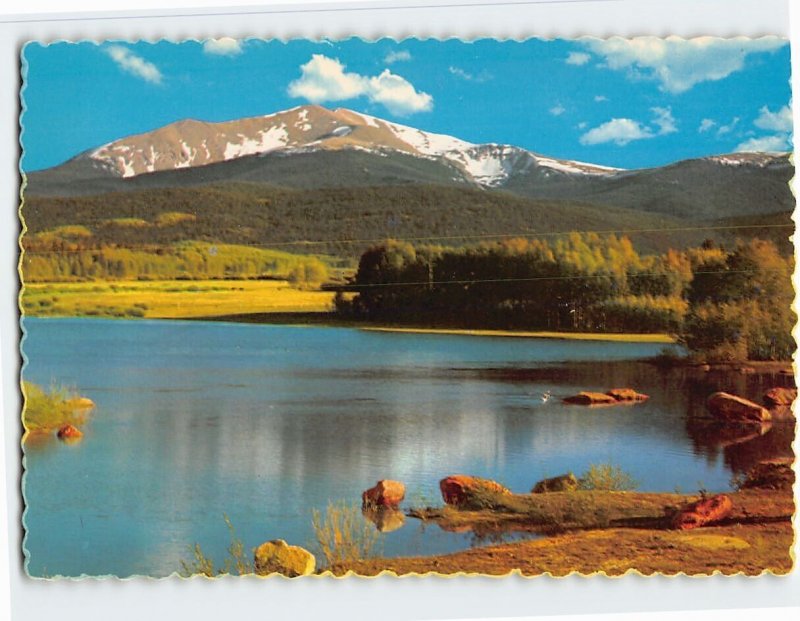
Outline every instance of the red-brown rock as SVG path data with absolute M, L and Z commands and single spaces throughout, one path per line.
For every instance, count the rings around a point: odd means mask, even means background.
M 744 489 L 749 489 L 792 490 L 795 480 L 795 475 L 792 469 L 792 459 L 788 458 L 786 459 L 767 460 L 760 462 L 748 472 L 747 477 L 742 487 Z
M 739 423 L 755 423 L 759 424 L 772 419 L 769 411 L 763 407 L 753 402 L 743 398 L 723 392 L 712 393 L 707 400 L 706 405 L 709 411 L 716 417 L 726 422 Z
M 615 388 L 608 391 L 606 394 L 612 397 L 617 401 L 634 402 L 644 401 L 650 398 L 649 396 L 638 392 L 630 388 Z
M 570 404 L 591 406 L 592 405 L 612 405 L 617 403 L 617 400 L 613 397 L 607 394 L 587 391 L 583 391 L 575 395 L 567 397 L 563 399 L 564 402 Z
M 574 491 L 578 489 L 579 483 L 577 479 L 573 473 L 569 473 L 555 477 L 547 478 L 537 482 L 530 492 L 534 494 L 553 492 Z
M 680 530 L 688 530 L 708 525 L 725 518 L 731 513 L 733 506 L 731 498 L 723 494 L 701 499 L 682 508 L 676 513 L 672 519 L 672 528 Z
M 440 489 L 445 503 L 456 506 L 483 505 L 486 500 L 496 495 L 510 495 L 511 491 L 495 481 L 464 475 L 453 475 L 440 480 Z
M 774 387 L 766 391 L 763 396 L 764 402 L 770 406 L 790 406 L 797 397 L 797 388 Z
M 396 508 L 402 501 L 405 495 L 405 487 L 402 482 L 391 480 L 379 480 L 375 486 L 363 492 L 362 497 L 362 506 L 367 507 L 378 507 L 383 506 Z
M 57 437 L 60 439 L 65 440 L 81 438 L 83 434 L 78 428 L 70 424 L 65 424 L 58 429 L 57 433 Z

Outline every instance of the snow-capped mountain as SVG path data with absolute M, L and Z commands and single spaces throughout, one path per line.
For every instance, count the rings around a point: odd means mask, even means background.
M 544 157 L 514 146 L 493 144 L 473 144 L 451 136 L 432 133 L 345 109 L 329 110 L 321 106 L 307 105 L 268 115 L 218 123 L 184 120 L 153 131 L 116 140 L 78 157 L 90 159 L 94 165 L 119 177 L 128 178 L 148 173 L 202 166 L 236 159 L 247 156 L 281 153 L 286 154 L 327 150 L 359 150 L 385 156 L 397 152 L 416 157 L 443 161 L 455 167 L 466 179 L 484 187 L 501 187 L 512 175 L 537 169 L 544 175 L 615 175 L 618 169 L 577 162 Z

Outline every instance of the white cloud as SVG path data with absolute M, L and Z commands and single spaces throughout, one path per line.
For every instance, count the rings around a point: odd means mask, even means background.
M 105 49 L 106 52 L 119 67 L 125 71 L 148 82 L 159 84 L 162 82 L 163 76 L 156 66 L 135 54 L 129 49 L 125 47 L 117 45 L 113 45 Z
M 613 142 L 619 146 L 624 146 L 632 141 L 650 138 L 654 136 L 650 129 L 638 122 L 627 118 L 615 118 L 588 131 L 580 137 L 580 143 L 586 145 L 595 145 L 609 142 Z
M 737 146 L 735 151 L 760 152 L 785 152 L 791 150 L 791 142 L 790 138 L 793 126 L 791 109 L 788 105 L 780 108 L 775 112 L 770 111 L 767 105 L 761 108 L 758 116 L 753 123 L 755 127 L 773 132 L 771 135 L 750 138 Z
M 582 122 L 580 122 L 577 126 L 578 129 L 583 130 L 588 126 L 588 123 L 584 121 Z
M 703 133 L 709 131 L 718 124 L 713 119 L 703 118 L 698 129 L 698 133 Z
M 595 96 L 594 97 L 594 101 L 598 103 L 604 102 L 608 101 L 608 97 L 607 97 L 603 95 L 597 95 Z
M 569 53 L 565 61 L 566 64 L 580 66 L 587 64 L 590 61 L 591 57 L 590 55 L 584 52 L 576 52 L 574 51 Z
M 230 37 L 223 37 L 216 39 L 207 39 L 203 45 L 203 51 L 208 54 L 226 56 L 235 56 L 242 53 L 242 46 L 241 41 Z
M 412 57 L 409 51 L 405 50 L 399 50 L 397 51 L 392 51 L 387 54 L 384 59 L 384 62 L 388 64 L 392 64 L 396 62 L 401 62 L 410 61 Z
M 476 75 L 468 72 L 459 67 L 453 66 L 449 66 L 448 71 L 453 75 L 466 81 L 484 82 L 493 78 L 488 72 L 482 71 Z
M 793 123 L 791 108 L 787 105 L 772 113 L 767 106 L 761 107 L 759 117 L 755 120 L 754 124 L 757 128 L 780 132 L 791 132 Z
M 663 90 L 675 94 L 685 92 L 700 82 L 720 80 L 743 68 L 746 56 L 751 53 L 773 51 L 788 44 L 776 36 L 751 39 L 742 37 L 729 39 L 702 37 L 688 40 L 677 37 L 658 38 L 654 37 L 640 37 L 629 39 L 615 37 L 607 40 L 595 40 L 585 43 L 591 51 L 604 57 L 606 66 L 614 70 L 627 69 L 659 81 Z
M 303 98 L 313 103 L 345 100 L 365 96 L 372 102 L 381 104 L 394 114 L 402 115 L 431 110 L 433 106 L 433 99 L 429 94 L 417 91 L 410 82 L 386 69 L 377 76 L 367 76 L 345 71 L 345 67 L 340 61 L 315 53 L 309 61 L 300 67 L 302 75 L 288 85 L 288 94 L 293 97 Z
M 413 85 L 400 76 L 391 73 L 387 68 L 379 76 L 370 78 L 367 93 L 368 98 L 372 101 L 381 104 L 394 114 L 403 115 L 415 112 L 428 111 L 432 109 L 433 99 L 428 93 L 417 92 Z
M 612 142 L 619 146 L 624 146 L 633 141 L 653 138 L 677 132 L 677 127 L 670 108 L 655 107 L 650 109 L 654 116 L 651 122 L 655 129 L 651 126 L 629 118 L 615 118 L 589 130 L 579 138 L 580 143 L 586 145 L 594 145 Z
M 791 149 L 790 147 L 787 135 L 773 135 L 761 137 L 751 138 L 735 147 L 737 152 L 785 152 Z
M 657 135 L 664 135 L 677 132 L 678 131 L 670 108 L 654 107 L 650 110 L 654 113 L 655 117 L 652 122 L 658 127 Z
M 735 116 L 731 121 L 731 122 L 726 125 L 719 126 L 716 133 L 716 137 L 721 137 L 728 134 L 733 131 L 734 128 L 739 124 L 740 118 Z
M 549 113 L 554 116 L 560 116 L 567 110 L 559 103 L 553 107 L 549 109 Z

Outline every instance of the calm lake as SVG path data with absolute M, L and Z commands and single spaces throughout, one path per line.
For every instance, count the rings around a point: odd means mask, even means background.
M 247 549 L 274 538 L 309 547 L 313 546 L 312 509 L 324 509 L 329 501 L 360 503 L 360 493 L 383 477 L 406 483 L 406 506 L 440 504 L 438 481 L 449 474 L 465 473 L 494 479 L 519 492 L 526 492 L 541 478 L 572 471 L 579 475 L 592 463 L 614 463 L 634 476 L 644 491 L 728 491 L 731 477 L 764 457 L 790 453 L 791 430 L 778 425 L 746 443 L 737 434 L 715 430 L 704 416 L 703 400 L 713 390 L 726 389 L 755 399 L 769 386 L 783 383 L 777 377 L 664 370 L 638 360 L 656 355 L 664 345 L 380 333 L 343 328 L 275 326 L 198 322 L 25 318 L 25 379 L 48 387 L 52 382 L 73 387 L 98 404 L 80 442 L 68 445 L 51 439 L 25 445 L 25 511 L 27 568 L 31 575 L 168 575 L 178 570 L 195 542 L 221 564 L 230 539 L 223 515 L 228 516 Z M 403 528 L 384 534 L 381 549 L 384 555 L 435 554 L 487 543 L 468 533 L 449 533 L 407 517 Z M 563 405 L 560 398 L 579 391 L 629 386 L 652 396 L 645 404 L 599 409 Z

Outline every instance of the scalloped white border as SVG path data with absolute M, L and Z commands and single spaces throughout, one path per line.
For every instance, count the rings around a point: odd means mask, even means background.
M 137 619 L 147 614 L 156 618 L 188 617 L 217 619 L 250 610 L 282 619 L 281 611 L 303 618 L 449 618 L 463 616 L 572 612 L 621 611 L 792 605 L 800 603 L 800 576 L 797 569 L 787 578 L 752 581 L 708 579 L 691 580 L 630 577 L 625 580 L 490 580 L 479 578 L 421 581 L 411 578 L 402 580 L 292 581 L 219 580 L 208 584 L 203 581 L 151 581 L 138 579 L 117 583 L 89 581 L 41 585 L 13 573 L 11 591 L 18 618 L 105 619 L 111 610 L 117 619 Z M 263 36 L 282 30 L 283 37 L 340 38 L 356 34 L 369 39 L 391 34 L 400 39 L 409 35 L 517 38 L 617 34 L 629 36 L 646 32 L 661 35 L 680 33 L 686 36 L 787 33 L 786 0 L 662 0 L 621 0 L 609 11 L 609 2 L 583 2 L 580 13 L 562 5 L 527 5 L 527 13 L 518 6 L 468 6 L 449 13 L 427 9 L 338 13 L 323 26 L 319 18 L 329 10 L 312 13 L 209 14 L 187 17 L 164 11 L 148 17 L 141 11 L 126 19 L 109 20 L 97 15 L 78 21 L 38 21 L 10 24 L 0 22 L 0 75 L 8 85 L 16 82 L 18 42 L 26 39 L 137 38 L 231 36 Z M 12 206 L 0 214 L 0 231 L 7 236 L 0 245 L 0 263 L 5 296 L 0 311 L 0 332 L 3 373 L 2 395 L 5 412 L 15 412 L 15 417 L 5 416 L 6 428 L 18 434 L 16 414 L 20 405 L 16 385 L 18 366 L 15 290 L 16 273 L 9 266 L 16 263 L 15 196 L 7 191 Z M 19 498 L 14 496 L 18 483 L 18 438 L 5 434 L 8 498 L 13 518 L 18 520 Z M 17 155 L 8 149 L 0 155 L 0 171 L 6 187 L 14 187 Z M 16 127 L 6 118 L 16 113 L 16 93 L 0 94 L 5 117 L 2 137 L 16 137 Z M 19 532 L 11 522 L 8 540 L 12 561 L 18 564 Z M 382 5 L 437 4 L 420 0 L 415 3 L 382 1 Z M 795 67 L 799 51 L 795 26 L 793 48 Z M 306 614 L 298 615 L 301 604 Z

